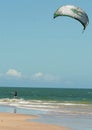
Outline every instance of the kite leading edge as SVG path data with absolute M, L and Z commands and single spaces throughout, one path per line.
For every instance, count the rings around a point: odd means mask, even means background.
M 85 30 L 89 22 L 89 20 L 88 16 L 85 11 L 80 8 L 73 5 L 64 5 L 66 6 L 62 6 L 55 11 L 53 18 L 55 18 L 59 16 L 67 16 L 75 19 L 79 21 L 83 26 L 83 32 Z

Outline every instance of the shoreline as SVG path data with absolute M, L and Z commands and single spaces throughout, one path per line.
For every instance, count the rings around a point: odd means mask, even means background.
M 39 118 L 38 116 L 30 115 L 21 114 L 9 113 L 4 113 L 6 112 L 2 113 L 0 111 L 0 129 L 5 130 L 17 130 L 15 129 L 20 130 L 20 129 L 25 130 L 31 130 L 29 129 L 34 130 L 44 130 L 42 129 L 47 130 L 71 130 L 67 128 L 66 128 L 62 126 L 55 125 L 42 123 L 35 122 L 31 122 L 31 119 L 37 118 Z M 30 118 L 30 121 L 27 120 L 29 120 Z

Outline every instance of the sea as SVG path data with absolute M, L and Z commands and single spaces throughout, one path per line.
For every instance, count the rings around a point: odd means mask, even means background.
M 66 127 L 71 129 L 72 130 L 92 130 L 92 89 L 66 88 L 40 88 L 14 87 L 0 87 L 0 112 L 4 112 L 13 113 L 23 114 L 34 115 L 39 116 L 39 118 L 31 119 L 33 120 L 29 119 L 28 121 L 39 122 L 49 124 L 53 124 Z M 15 97 L 14 98 L 14 93 L 17 92 L 17 96 Z

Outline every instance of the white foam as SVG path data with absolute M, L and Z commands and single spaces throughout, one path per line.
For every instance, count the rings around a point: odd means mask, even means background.
M 87 114 L 92 113 L 91 110 L 92 106 L 91 106 L 89 111 L 86 109 L 84 109 L 88 107 L 88 105 L 86 104 L 80 104 L 65 102 L 48 101 L 34 100 L 29 100 L 19 99 L 15 99 L 3 98 L 5 99 L 0 99 L 0 105 L 7 105 L 13 107 L 11 106 L 15 107 L 20 108 L 30 109 L 44 111 L 51 112 L 62 113 L 66 113 L 77 114 L 75 113 L 83 114 Z

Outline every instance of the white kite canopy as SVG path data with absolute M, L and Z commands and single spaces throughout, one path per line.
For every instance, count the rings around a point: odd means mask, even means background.
M 62 7 L 58 8 L 54 14 L 54 18 L 58 17 L 59 16 L 67 16 L 75 19 L 79 21 L 83 26 L 84 28 L 83 29 L 84 31 L 89 22 L 89 20 L 88 16 L 85 12 L 85 11 L 80 8 L 73 5 L 66 5 L 64 6 L 60 6 Z

